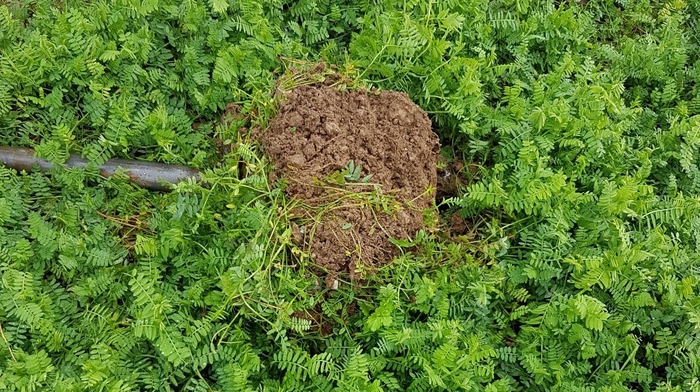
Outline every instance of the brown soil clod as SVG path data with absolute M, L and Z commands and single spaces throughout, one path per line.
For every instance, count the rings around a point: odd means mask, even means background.
M 439 148 L 438 136 L 431 130 L 431 123 L 426 113 L 403 93 L 393 92 L 342 91 L 325 85 L 316 84 L 298 87 L 286 92 L 277 116 L 271 121 L 267 130 L 259 135 L 260 142 L 276 168 L 274 176 L 286 182 L 285 192 L 300 205 L 292 211 L 299 219 L 293 226 L 293 241 L 308 250 L 313 262 L 327 273 L 325 280 L 329 288 L 337 287 L 338 275 L 348 273 L 354 279 L 375 268 L 389 263 L 399 250 L 389 239 L 409 239 L 419 230 L 424 228 L 424 211 L 433 208 L 437 182 L 436 165 Z M 347 169 L 351 161 L 357 170 L 351 174 Z

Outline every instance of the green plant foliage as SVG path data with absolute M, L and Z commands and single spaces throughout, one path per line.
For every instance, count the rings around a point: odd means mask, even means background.
M 148 193 L 118 176 L 104 180 L 93 165 L 82 169 L 55 169 L 50 174 L 22 173 L 0 167 L 0 390 L 26 391 L 700 391 L 700 1 L 506 0 L 309 1 L 167 0 L 70 1 L 24 0 L 0 2 L 0 145 L 35 147 L 37 154 L 59 165 L 77 153 L 98 164 L 114 156 L 192 165 L 203 170 L 204 183 L 182 182 L 169 193 Z M 264 126 L 275 112 L 279 88 L 293 88 L 294 78 L 277 87 L 275 81 L 295 60 L 332 62 L 364 85 L 406 92 L 429 113 L 444 147 L 476 169 L 458 195 L 444 204 L 467 220 L 471 234 L 450 240 L 439 233 L 419 232 L 411 241 L 397 241 L 402 255 L 362 283 L 340 281 L 338 290 L 328 290 L 314 273 L 308 255 L 294 244 L 289 219 L 294 206 L 268 178 L 269 166 L 258 147 L 239 133 L 239 127 Z M 351 161 L 335 181 L 367 182 L 371 176 Z M 247 119 L 222 125 L 219 117 L 228 103 L 238 103 Z M 217 151 L 222 141 L 231 151 Z
M 413 8 L 409 23 L 392 22 L 409 18 L 399 4 L 375 11 L 350 47 L 351 56 L 370 80 L 386 78 L 382 85 L 403 88 L 433 114 L 446 139 L 452 140 L 468 161 L 482 162 L 481 178 L 466 187 L 464 196 L 451 201 L 466 217 L 490 215 L 492 222 L 484 232 L 491 240 L 507 239 L 492 262 L 505 270 L 510 284 L 528 294 L 527 302 L 510 313 L 517 353 L 507 372 L 525 390 L 571 390 L 698 389 L 697 336 L 695 317 L 698 270 L 698 229 L 697 147 L 693 139 L 700 120 L 697 103 L 697 34 L 683 32 L 697 30 L 698 5 L 694 2 L 590 2 L 557 5 L 546 2 L 436 2 Z

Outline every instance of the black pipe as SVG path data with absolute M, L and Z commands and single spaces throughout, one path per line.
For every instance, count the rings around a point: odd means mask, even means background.
M 198 180 L 201 174 L 195 169 L 186 166 L 113 158 L 98 167 L 101 175 L 105 177 L 113 176 L 119 168 L 124 169 L 131 182 L 148 189 L 160 191 L 170 190 L 169 186 L 163 183 L 175 184 L 183 180 L 193 177 Z M 50 171 L 55 165 L 45 159 L 34 157 L 34 149 L 14 147 L 0 147 L 0 162 L 10 168 L 21 171 L 31 172 L 35 167 L 44 172 Z M 68 168 L 86 167 L 89 161 L 72 154 L 64 166 Z

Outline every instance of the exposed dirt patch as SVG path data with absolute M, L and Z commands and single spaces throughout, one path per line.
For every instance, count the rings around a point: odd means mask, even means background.
M 348 272 L 353 279 L 358 271 L 365 272 L 386 264 L 397 254 L 397 248 L 388 239 L 408 239 L 424 226 L 424 211 L 433 206 L 437 181 L 436 164 L 439 147 L 438 137 L 431 129 L 431 123 L 425 112 L 412 102 L 406 94 L 394 92 L 343 92 L 324 85 L 301 86 L 287 92 L 278 114 L 259 138 L 278 171 L 274 174 L 288 183 L 285 189 L 290 198 L 301 202 L 294 212 L 300 221 L 294 228 L 294 240 L 310 252 L 311 260 L 327 273 L 326 284 L 331 288 L 339 274 Z M 346 170 L 352 160 L 356 172 Z

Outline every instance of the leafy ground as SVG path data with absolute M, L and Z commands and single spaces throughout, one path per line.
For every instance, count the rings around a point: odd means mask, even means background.
M 102 179 L 94 169 L 57 170 L 50 174 L 24 174 L 0 167 L 0 389 L 26 391 L 292 391 L 296 390 L 379 391 L 405 390 L 564 391 L 700 391 L 700 48 L 700 0 L 479 1 L 471 0 L 344 1 L 164 0 L 69 1 L 0 1 L 0 145 L 36 147 L 38 154 L 60 164 L 72 152 L 98 163 L 115 156 L 189 165 L 202 169 L 210 187 L 185 182 L 169 193 L 148 193 L 119 178 Z M 447 154 L 469 164 L 468 183 L 443 207 L 464 217 L 471 231 L 454 242 L 430 231 L 418 233 L 404 254 L 358 287 L 345 282 L 331 292 L 313 276 L 291 239 L 287 200 L 267 176 L 269 166 L 256 145 L 238 135 L 240 126 L 264 125 L 276 112 L 275 83 L 293 59 L 337 64 L 341 73 L 363 85 L 407 92 L 431 117 Z M 252 124 L 235 121 L 224 127 L 219 118 L 231 101 L 240 105 Z M 219 157 L 222 143 L 232 150 Z

